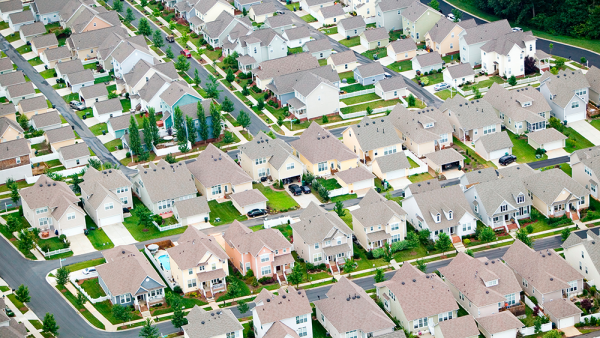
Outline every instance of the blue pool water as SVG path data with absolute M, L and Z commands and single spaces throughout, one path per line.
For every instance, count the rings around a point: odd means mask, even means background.
M 158 260 L 162 265 L 165 270 L 170 270 L 170 260 L 168 255 L 163 255 L 159 257 L 158 256 Z

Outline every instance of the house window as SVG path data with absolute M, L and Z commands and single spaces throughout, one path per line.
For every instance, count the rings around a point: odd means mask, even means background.
M 322 261 L 322 254 L 320 253 L 318 253 L 313 255 L 313 262 L 318 262 Z
M 67 220 L 74 220 L 76 218 L 76 214 L 74 213 L 70 213 L 68 214 L 67 215 Z
M 260 159 L 256 159 L 255 162 L 256 165 L 266 163 L 266 158 L 258 158 Z
M 226 333 L 226 338 L 236 338 L 236 333 L 237 332 L 229 332 L 231 333 Z M 239 336 L 239 335 L 237 336 L 238 338 Z
M 517 202 L 518 204 L 523 203 L 524 203 L 525 197 L 524 199 L 524 194 L 523 196 L 522 194 L 517 197 Z
M 198 266 L 198 270 L 201 271 L 205 271 L 205 266 Z M 190 271 L 193 271 L 191 268 Z M 241 263 L 240 264 L 242 267 Z M 191 275 L 191 272 L 190 273 Z
M 451 220 L 453 219 L 453 212 L 451 211 L 449 211 L 448 215 L 448 219 Z
M 463 232 L 470 231 L 472 229 L 471 224 L 463 224 Z
M 569 293 L 577 291 L 578 287 L 577 285 L 577 281 L 570 281 L 569 284 L 569 288 L 567 290 L 568 294 Z
M 120 200 L 122 204 L 128 204 L 128 197 L 121 197 Z
M 20 164 L 21 163 L 21 159 L 22 158 L 18 157 L 16 159 L 16 164 Z
M 522 280 L 522 284 L 523 286 L 528 287 L 528 283 L 526 279 L 523 278 Z
M 322 162 L 318 163 L 318 170 L 319 172 L 324 171 L 328 170 L 327 169 L 327 162 Z
M 188 288 L 192 288 L 196 287 L 197 283 L 196 285 L 196 279 L 190 279 L 192 280 L 188 280 L 187 283 Z
M 584 167 L 584 171 L 588 176 L 592 176 L 592 174 L 591 169 L 586 166 Z
M 193 273 L 193 269 L 191 268 L 189 269 L 188 270 L 188 275 L 192 275 Z
M 577 102 L 573 102 L 572 104 L 572 108 L 578 108 L 579 106 L 579 102 L 575 101 Z
M 300 324 L 308 322 L 307 321 L 308 316 L 305 314 L 306 315 L 296 316 L 296 324 Z
M 221 194 L 222 190 L 221 192 L 221 185 L 216 185 L 218 186 L 214 186 L 210 189 L 212 190 L 212 195 L 216 195 Z
M 303 327 L 298 329 L 298 335 L 299 337 L 303 337 L 307 336 L 307 328 L 305 327 Z
M 392 231 L 400 229 L 399 228 L 399 223 L 394 223 L 392 224 L 391 225 L 391 229 Z
M 426 317 L 416 320 L 413 321 L 414 325 L 414 329 L 422 328 L 427 326 L 428 319 L 429 318 Z
M 496 131 L 496 126 L 495 124 L 493 125 L 487 126 L 483 128 L 484 135 L 485 135 L 497 132 Z
M 474 210 L 477 214 L 478 212 L 478 205 L 474 205 Z
M 579 203 L 580 205 L 584 205 L 585 203 L 585 196 L 582 196 L 580 199 Z
M 314 247 L 316 248 L 314 249 L 319 249 L 319 243 L 315 243 Z
M 508 207 L 507 205 L 503 205 L 500 207 L 500 211 L 503 212 L 507 211 L 507 207 Z
M 436 223 L 439 223 L 441 221 L 441 217 L 439 213 L 438 212 L 436 219 Z
M 584 251 L 581 252 L 581 257 L 584 258 Z
M 586 94 L 587 92 L 587 90 L 585 89 L 578 89 L 580 90 L 576 90 L 575 93 L 578 96 L 582 96 Z
M 286 168 L 288 169 L 286 170 L 291 170 L 295 168 L 295 164 L 292 162 L 290 163 L 288 163 Z
M 529 50 L 532 51 L 532 46 L 530 43 Z
M 158 209 L 161 210 L 166 209 L 171 207 L 171 200 L 162 200 L 164 201 L 160 201 L 156 204 L 158 205 Z
M 39 219 L 39 225 L 42 226 L 51 225 L 52 223 L 52 222 L 51 218 L 47 217 L 44 217 Z
M 346 69 L 348 69 L 348 64 L 345 64 L 344 67 Z
M 451 43 L 450 46 L 451 50 L 453 47 L 453 43 Z
M 347 332 L 346 333 L 346 338 L 358 338 L 358 334 L 356 330 L 351 331 Z
M 440 136 L 439 143 L 444 143 L 448 142 L 448 134 L 441 134 Z
M 44 208 L 40 208 L 36 209 L 36 214 L 46 213 L 48 210 L 48 208 L 46 207 L 42 207 Z
M 114 207 L 114 205 L 111 201 L 110 203 L 106 203 L 104 206 L 105 210 L 112 210 Z
M 269 254 L 264 254 L 266 255 L 262 255 L 260 256 L 261 262 L 266 262 L 270 261 L 270 257 Z
M 505 296 L 506 302 L 509 306 L 517 304 L 516 303 L 516 295 L 514 294 L 510 294 Z
M 271 275 L 272 271 L 271 273 L 271 266 L 269 265 L 270 266 L 265 266 L 261 268 L 261 274 L 262 276 Z
M 465 297 L 464 299 L 464 294 L 461 293 L 463 292 L 459 292 L 459 299 L 464 301 Z
M 393 235 L 391 239 L 391 242 L 394 243 L 402 240 L 401 235 L 397 234 L 398 235 Z
M 385 147 L 384 150 L 384 155 L 387 155 L 396 153 L 396 147 L 395 145 L 393 146 Z M 393 94 L 396 95 L 396 94 L 397 93 Z
M 449 320 L 453 318 L 452 311 L 449 311 L 449 312 L 438 314 L 438 322 L 443 322 L 441 321 Z

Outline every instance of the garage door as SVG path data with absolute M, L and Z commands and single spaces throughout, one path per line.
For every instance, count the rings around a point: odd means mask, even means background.
M 559 326 L 558 328 L 560 329 L 569 327 L 574 326 L 574 317 L 569 317 L 567 318 L 561 319 L 559 322 Z
M 66 235 L 67 237 L 76 235 L 81 234 L 84 232 L 84 227 L 74 227 L 76 228 L 64 229 L 63 228 L 62 234 Z
M 584 120 L 586 112 L 584 110 L 583 112 L 575 114 L 571 114 L 567 115 L 566 120 L 567 118 L 567 123 L 570 123 L 582 120 Z
M 114 215 L 116 216 L 108 217 L 100 219 L 100 226 L 104 226 L 121 222 L 123 221 L 122 215 Z
M 353 184 L 353 188 L 355 191 L 372 187 L 372 182 L 374 181 L 370 179 L 368 180 L 361 181 Z
M 564 141 L 560 140 L 562 141 L 557 141 L 551 142 L 544 144 L 544 149 L 547 151 L 563 148 L 563 143 Z
M 398 170 L 387 173 L 386 178 L 388 181 L 391 180 L 399 178 L 405 177 L 406 171 L 407 170 L 401 169 L 403 170 Z
M 508 149 L 506 149 L 502 150 L 492 151 L 490 154 L 490 160 L 497 159 L 498 159 L 506 154 Z M 509 150 L 508 153 L 511 153 Z

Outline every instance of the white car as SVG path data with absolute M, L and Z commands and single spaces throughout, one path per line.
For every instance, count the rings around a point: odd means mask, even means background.
M 435 85 L 434 88 L 435 91 L 440 91 L 451 87 L 450 84 L 446 83 L 439 83 Z
M 84 269 L 83 274 L 85 275 L 96 274 L 97 272 L 96 268 L 94 267 L 90 267 L 92 268 L 88 268 Z
M 522 28 L 518 27 L 513 27 L 512 30 L 514 32 L 522 32 L 523 30 Z
M 451 13 L 447 15 L 447 19 L 451 21 L 455 21 L 455 17 L 454 14 Z M 461 20 L 459 19 L 458 21 L 460 22 Z

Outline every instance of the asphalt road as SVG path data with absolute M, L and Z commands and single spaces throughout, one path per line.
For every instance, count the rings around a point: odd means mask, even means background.
M 528 165 L 533 169 L 537 169 L 545 167 L 550 166 L 556 165 L 569 162 L 570 159 L 569 156 L 563 156 L 555 158 L 534 162 L 528 163 Z

